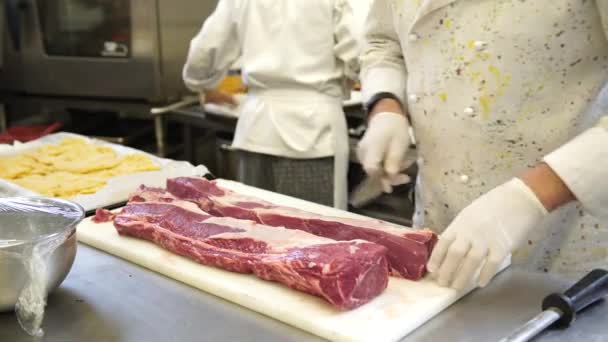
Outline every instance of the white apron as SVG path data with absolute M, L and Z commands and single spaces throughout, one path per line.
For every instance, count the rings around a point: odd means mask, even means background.
M 232 146 L 241 150 L 297 159 L 305 159 L 329 157 L 334 157 L 334 208 L 347 209 L 347 188 L 348 154 L 349 150 L 347 125 L 342 105 L 342 99 L 313 91 L 305 90 L 267 90 L 257 91 L 253 90 L 242 106 Z
M 419 178 L 417 182 L 417 207 L 413 225 L 431 227 L 439 232 L 443 231 L 458 213 L 479 196 L 540 162 L 543 157 L 596 123 L 588 109 L 608 77 L 608 45 L 596 1 L 564 0 L 407 0 L 391 2 L 394 22 L 404 54 L 407 71 L 407 102 L 419 148 Z M 530 268 L 576 277 L 594 267 L 608 265 L 608 225 L 593 218 L 574 203 L 554 212 L 514 257 L 514 262 L 526 264 Z

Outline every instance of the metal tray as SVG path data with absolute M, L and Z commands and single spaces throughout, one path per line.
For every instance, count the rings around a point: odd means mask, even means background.
M 126 202 L 129 195 L 141 184 L 152 186 L 164 187 L 167 178 L 186 176 L 204 176 L 210 173 L 204 165 L 195 166 L 187 162 L 161 158 L 139 150 L 76 134 L 62 132 L 50 135 L 27 143 L 4 146 L 0 146 L 0 157 L 7 157 L 31 151 L 45 145 L 56 144 L 66 138 L 75 137 L 84 139 L 92 143 L 111 147 L 120 155 L 135 153 L 141 153 L 146 155 L 162 168 L 157 171 L 142 172 L 110 178 L 107 185 L 96 193 L 88 195 L 79 195 L 69 199 L 83 206 L 87 213 L 92 213 L 98 208 L 118 207 Z M 41 196 L 30 190 L 21 187 L 16 184 L 4 179 L 0 179 L 0 196 Z

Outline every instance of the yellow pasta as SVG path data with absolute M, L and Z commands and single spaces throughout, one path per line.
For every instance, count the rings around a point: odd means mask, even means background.
M 106 185 L 109 178 L 139 172 L 152 171 L 161 169 L 149 157 L 143 154 L 129 154 L 121 157 L 110 147 L 91 144 L 84 139 L 74 138 L 67 138 L 57 144 L 43 146 L 33 151 L 10 157 L 0 159 L 0 177 L 41 194 L 52 197 L 70 198 L 82 194 L 91 194 L 97 192 Z

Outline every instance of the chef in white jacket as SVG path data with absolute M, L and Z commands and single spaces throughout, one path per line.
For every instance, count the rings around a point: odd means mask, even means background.
M 236 60 L 241 57 L 243 79 L 250 93 L 242 106 L 232 147 L 241 151 L 240 180 L 248 184 L 340 208 L 346 208 L 347 194 L 348 136 L 342 101 L 350 92 L 351 80 L 357 80 L 359 71 L 358 64 L 359 51 L 356 37 L 353 32 L 352 11 L 347 0 L 220 0 L 215 12 L 207 19 L 198 35 L 192 40 L 183 75 L 186 85 L 192 90 L 204 94 L 216 87 Z
M 370 116 L 368 128 L 358 151 L 366 171 L 390 178 L 399 172 L 410 138 L 407 130 L 412 124 L 417 144 L 419 172 L 414 226 L 428 226 L 442 233 L 428 266 L 440 284 L 460 288 L 475 282 L 484 287 L 495 274 L 500 264 L 513 252 L 513 262 L 538 270 L 576 277 L 595 267 L 608 265 L 608 120 L 603 111 L 592 110 L 608 77 L 608 1 L 602 0 L 375 0 L 366 24 L 366 45 L 362 59 L 362 85 Z

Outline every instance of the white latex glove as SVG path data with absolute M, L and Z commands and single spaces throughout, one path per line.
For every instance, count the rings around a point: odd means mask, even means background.
M 476 200 L 462 211 L 440 237 L 439 241 L 432 254 L 427 266 L 429 271 L 434 275 L 440 285 L 461 289 L 471 285 L 477 272 L 481 268 L 477 283 L 480 287 L 485 287 L 495 275 L 501 265 L 508 256 L 525 242 L 530 232 L 535 229 L 547 214 L 547 210 L 529 187 L 518 178 L 514 179 L 490 191 Z
M 410 130 L 411 129 L 407 119 L 404 115 L 390 112 L 381 112 L 373 116 L 368 124 L 366 132 L 359 144 L 357 152 L 358 158 L 367 174 L 371 177 L 381 177 L 384 191 L 391 192 L 394 185 L 402 184 L 405 178 L 399 173 L 406 168 L 405 162 L 407 153 L 411 143 Z

